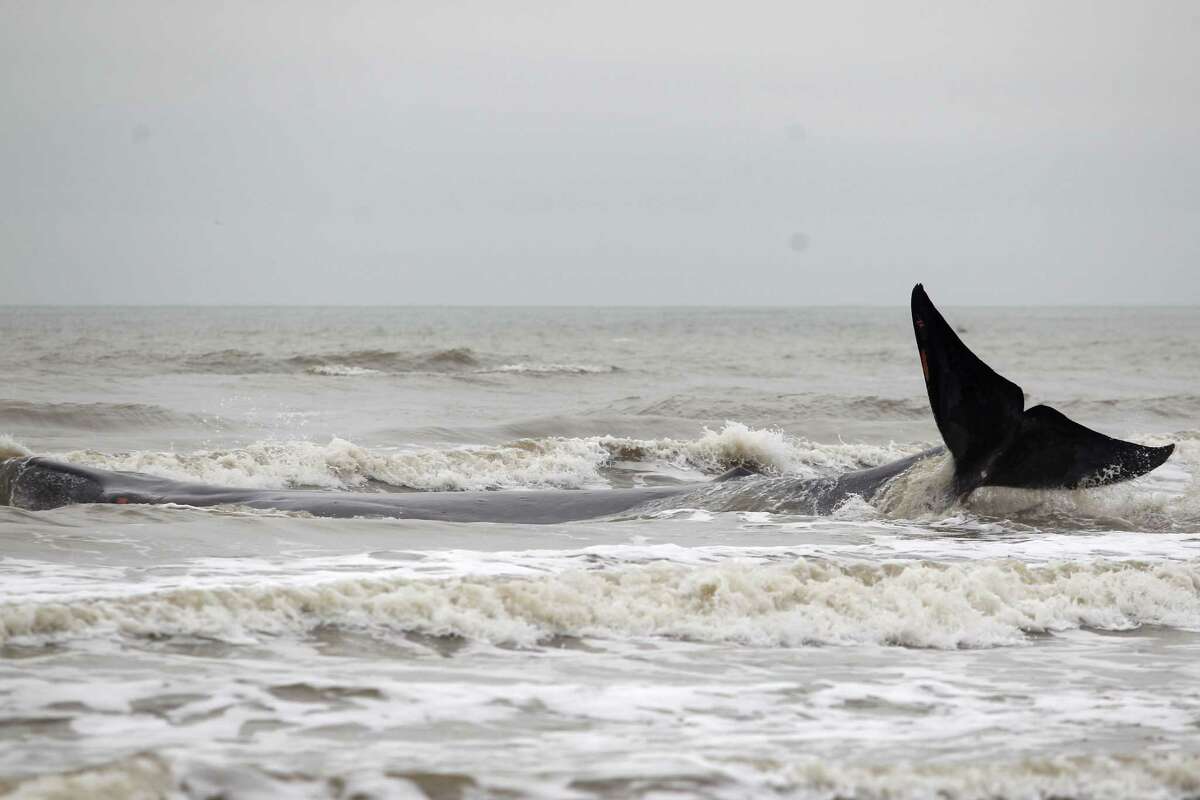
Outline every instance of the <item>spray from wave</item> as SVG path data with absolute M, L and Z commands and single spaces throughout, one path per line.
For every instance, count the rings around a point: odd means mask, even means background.
M 644 440 L 615 437 L 601 437 L 600 441 L 616 460 L 636 462 L 657 461 L 695 468 L 708 473 L 718 473 L 735 466 L 744 466 L 771 474 L 787 474 L 802 477 L 813 477 L 872 466 L 919 452 L 924 446 L 892 443 L 886 446 L 865 444 L 820 444 L 773 429 L 753 429 L 742 423 L 727 421 L 719 431 L 706 428 L 697 440 L 660 439 Z
M 0 460 L 12 458 L 21 458 L 32 454 L 30 450 L 19 443 L 10 434 L 0 434 Z

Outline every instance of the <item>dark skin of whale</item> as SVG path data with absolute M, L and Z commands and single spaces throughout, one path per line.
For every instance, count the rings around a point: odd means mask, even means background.
M 233 505 L 262 509 L 305 512 L 322 517 L 385 517 L 460 522 L 547 524 L 615 516 L 670 498 L 684 500 L 700 486 L 713 487 L 710 483 L 608 490 L 551 490 L 383 493 L 240 489 L 180 482 L 136 473 L 97 470 L 38 457 L 0 461 L 0 501 L 31 510 L 42 510 L 77 503 L 138 504 L 175 504 L 199 507 Z M 847 473 L 834 479 L 792 480 L 786 490 L 796 498 L 797 513 L 827 514 L 852 494 L 870 500 L 881 487 L 923 457 L 941 452 L 941 448 L 879 467 Z M 730 484 L 758 480 L 751 472 L 734 470 L 717 481 Z
M 573 490 L 377 493 L 241 489 L 183 482 L 136 473 L 97 470 L 38 457 L 0 460 L 0 503 L 39 511 L 74 503 L 173 504 L 202 507 L 223 505 L 300 512 L 326 517 L 381 517 L 461 522 L 548 524 L 644 513 L 671 506 L 753 511 L 770 498 L 769 509 L 795 514 L 828 514 L 854 495 L 869 501 L 920 461 L 949 452 L 955 465 L 951 494 L 963 498 L 980 485 L 1040 489 L 1073 489 L 1112 484 L 1142 475 L 1165 462 L 1175 446 L 1150 447 L 1114 439 L 1084 427 L 1045 405 L 1025 410 L 1022 388 L 997 374 L 964 345 L 918 284 L 913 290 L 911 302 L 914 333 L 932 412 L 946 445 L 884 465 L 817 479 L 760 476 L 745 468 L 735 468 L 713 482 L 613 490 Z

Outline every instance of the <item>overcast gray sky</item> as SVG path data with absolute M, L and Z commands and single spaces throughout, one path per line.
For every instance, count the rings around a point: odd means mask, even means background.
M 0 303 L 379 303 L 904 304 L 911 283 L 923 279 L 944 303 L 1200 303 L 1200 2 L 736 2 L 306 2 L 0 1 Z

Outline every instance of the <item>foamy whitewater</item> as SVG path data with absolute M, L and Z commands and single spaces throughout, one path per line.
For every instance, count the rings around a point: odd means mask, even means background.
M 717 492 L 701 507 L 656 506 L 616 519 L 543 526 L 328 519 L 234 507 L 79 506 L 38 513 L 0 506 L 0 796 L 147 798 L 666 798 L 1200 798 L 1200 312 L 1195 309 L 945 309 L 968 345 L 1030 395 L 1097 430 L 1150 444 L 1179 444 L 1168 464 L 1136 482 L 1081 492 L 982 489 L 962 504 L 946 496 L 952 466 L 944 459 L 924 462 L 869 503 L 853 497 L 828 518 L 782 514 L 765 492 L 758 509 L 724 511 Z M 0 309 L 0 457 L 35 453 L 96 467 L 241 487 L 383 492 L 542 489 L 549 492 L 704 481 L 738 464 L 775 476 L 817 477 L 887 462 L 938 444 L 904 305 L 886 309 Z

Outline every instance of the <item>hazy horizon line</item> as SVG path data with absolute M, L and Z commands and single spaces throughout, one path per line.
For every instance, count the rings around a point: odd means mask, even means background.
M 0 309 L 74 309 L 167 308 L 190 309 L 219 308 L 281 308 L 334 308 L 343 309 L 366 308 L 376 309 L 393 308 L 500 308 L 523 309 L 539 308 L 554 309 L 574 308 L 621 309 L 738 309 L 875 308 L 881 309 L 907 306 L 907 303 L 820 303 L 798 304 L 753 304 L 741 303 L 719 304 L 675 304 L 535 303 L 531 304 L 499 303 L 419 303 L 396 304 L 376 303 L 338 303 L 328 304 L 306 303 L 273 304 L 253 303 L 127 303 L 119 304 L 97 303 L 74 303 L 52 304 L 36 303 L 0 304 Z M 1200 309 L 1200 303 L 1131 303 L 1127 304 L 1109 303 L 965 303 L 946 302 L 939 304 L 948 307 L 971 308 L 1091 308 Z

